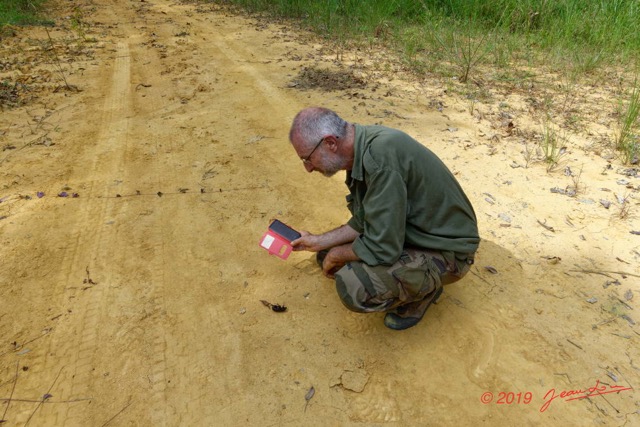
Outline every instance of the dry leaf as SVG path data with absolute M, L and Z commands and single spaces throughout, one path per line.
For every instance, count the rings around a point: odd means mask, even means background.
M 313 386 L 311 386 L 311 387 L 307 393 L 306 392 L 305 399 L 306 403 L 305 404 L 304 410 L 306 413 L 306 410 L 310 400 L 312 399 L 315 393 L 315 390 Z
M 308 401 L 312 398 L 313 398 L 314 394 L 315 394 L 315 390 L 313 386 L 311 386 L 311 387 L 305 396 L 305 400 Z

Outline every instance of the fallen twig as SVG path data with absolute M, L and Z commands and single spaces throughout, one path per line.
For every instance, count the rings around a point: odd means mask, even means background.
M 625 339 L 629 339 L 632 337 L 629 335 L 624 335 L 616 333 L 610 333 L 613 335 L 618 336 Z
M 15 402 L 34 403 L 60 404 L 75 403 L 85 401 L 92 401 L 94 398 L 82 398 L 56 401 L 47 399 L 47 400 L 43 402 L 42 399 L 23 399 L 15 398 L 11 399 L 7 398 L 0 398 L 0 402 L 4 402 L 11 401 Z
M 618 317 L 614 317 L 600 322 L 596 324 L 592 325 L 592 329 L 596 329 L 600 326 L 610 323 L 616 320 L 617 318 Z
M 640 275 L 638 275 L 630 273 L 617 271 L 609 271 L 605 270 L 601 271 L 584 269 L 579 269 L 577 270 L 567 270 L 570 272 L 577 272 L 589 274 L 596 274 L 603 275 L 609 277 L 608 274 L 617 274 L 623 276 L 625 276 L 640 277 Z
M 620 411 L 615 407 L 606 399 L 604 395 L 600 394 L 598 395 L 603 398 L 608 405 L 616 411 L 616 413 L 620 413 Z
M 584 349 L 579 345 L 575 343 L 567 338 L 566 340 L 571 344 L 578 348 L 579 348 L 579 349 L 584 351 Z
M 543 227 L 549 231 L 554 232 L 555 232 L 554 228 L 550 226 L 546 225 L 546 219 L 544 223 L 539 220 L 537 220 L 538 224 L 539 224 Z
M 488 280 L 476 273 L 475 271 L 471 270 L 469 272 L 484 282 L 491 287 L 489 291 L 489 293 L 493 292 L 493 291 L 497 285 L 488 281 Z M 484 296 L 488 298 L 488 296 L 484 294 L 481 294 Z
M 51 397 L 50 391 L 52 390 L 54 386 L 62 372 L 63 368 L 61 368 L 58 374 L 49 388 L 47 392 L 43 396 L 39 403 L 29 417 L 25 423 L 25 427 L 28 425 L 33 416 L 36 412 L 42 405 L 45 401 Z
M 35 145 L 38 141 L 47 136 L 49 132 L 47 132 L 26 143 L 17 149 L 16 152 L 21 150 L 32 145 Z M 4 158 L 0 159 L 0 165 L 6 161 L 6 159 L 13 153 L 9 152 Z
M 17 351 L 20 349 L 25 347 L 26 345 L 31 343 L 45 336 L 50 332 L 52 328 L 48 328 L 43 334 L 32 339 L 21 344 L 16 344 L 15 342 L 13 352 Z M 9 353 L 11 351 L 6 351 L 2 353 L 0 353 L 0 356 L 4 356 L 4 355 Z
M 634 388 L 633 386 L 626 378 L 622 373 L 617 367 L 614 368 L 618 373 L 627 383 L 632 389 Z
M 620 298 L 617 298 L 618 301 L 626 307 L 631 310 L 633 310 L 633 308 Z
M 7 400 L 7 405 L 3 414 L 2 418 L 0 419 L 0 423 L 7 422 L 6 418 L 5 418 L 11 403 L 11 400 L 13 396 L 17 382 L 18 376 L 18 372 L 19 364 L 20 363 L 16 362 L 16 368 L 14 381 L 10 396 Z
M 106 426 L 128 408 L 133 402 L 130 401 L 130 402 L 125 405 L 122 409 L 106 422 L 101 426 L 104 427 Z

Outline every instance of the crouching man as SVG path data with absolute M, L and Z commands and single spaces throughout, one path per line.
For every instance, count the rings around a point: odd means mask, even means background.
M 292 242 L 293 249 L 317 252 L 316 257 L 326 276 L 335 278 L 338 295 L 348 309 L 358 312 L 387 312 L 383 323 L 391 329 L 400 330 L 414 326 L 422 319 L 429 306 L 439 299 L 444 285 L 461 279 L 469 270 L 480 241 L 475 214 L 471 204 L 454 176 L 435 154 L 402 131 L 380 126 L 366 126 L 348 123 L 329 109 L 315 107 L 302 110 L 295 117 L 289 135 L 290 141 L 308 172 L 317 171 L 328 177 L 342 170 L 346 170 L 347 204 L 352 216 L 346 224 L 325 233 L 316 235 L 302 230 L 302 237 Z

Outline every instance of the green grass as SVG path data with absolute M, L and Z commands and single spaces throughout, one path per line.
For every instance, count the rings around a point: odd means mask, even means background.
M 620 106 L 620 118 L 618 124 L 618 128 L 615 141 L 615 148 L 620 152 L 624 163 L 637 163 L 640 156 L 640 87 L 636 81 L 626 103 L 626 107 Z
M 9 25 L 27 25 L 49 23 L 44 21 L 40 15 L 42 4 L 47 0 L 0 0 L 0 28 Z
M 216 2 L 236 4 L 254 12 L 266 12 L 276 16 L 300 19 L 309 27 L 330 38 L 361 37 L 366 39 L 384 37 L 402 41 L 408 57 L 415 59 L 416 49 L 422 48 L 452 56 L 465 54 L 467 63 L 475 50 L 478 56 L 484 51 L 490 52 L 494 61 L 503 62 L 516 58 L 531 60 L 531 51 L 542 52 L 541 59 L 567 61 L 587 72 L 603 64 L 636 60 L 640 51 L 640 3 L 636 0 L 611 0 L 595 1 L 573 0 L 318 0 L 227 0 Z M 458 33 L 458 40 L 450 36 Z M 415 37 L 419 32 L 421 41 Z M 443 47 L 441 41 L 447 41 Z

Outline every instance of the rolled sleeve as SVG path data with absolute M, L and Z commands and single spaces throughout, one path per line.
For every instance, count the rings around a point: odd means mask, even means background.
M 363 233 L 364 229 L 361 222 L 354 216 L 347 222 L 347 226 L 348 225 L 357 232 L 361 234 Z

